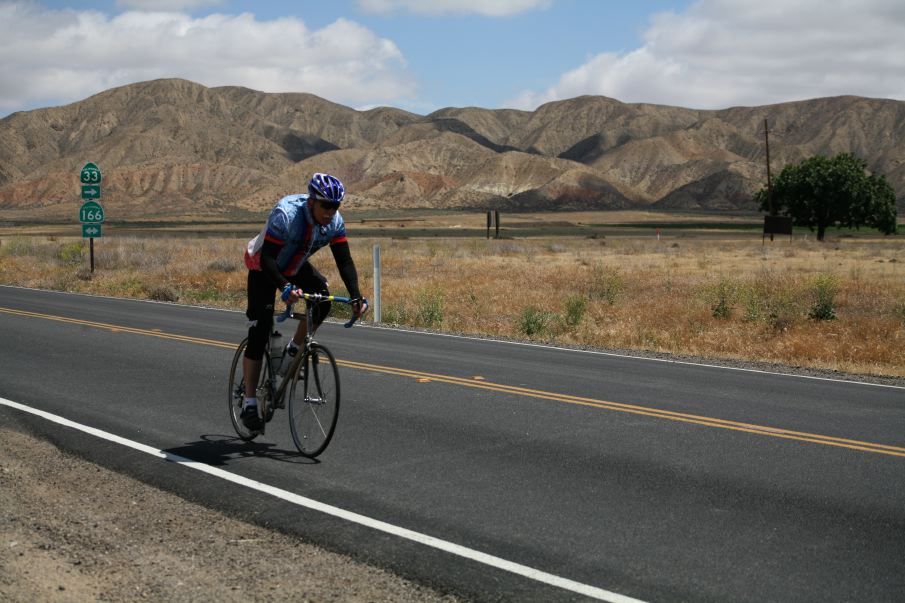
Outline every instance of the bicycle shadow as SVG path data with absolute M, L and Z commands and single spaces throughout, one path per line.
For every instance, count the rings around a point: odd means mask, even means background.
M 206 434 L 200 436 L 200 440 L 187 443 L 183 446 L 166 449 L 164 452 L 168 453 L 213 466 L 225 466 L 233 462 L 252 457 L 262 457 L 282 462 L 303 465 L 309 465 L 319 464 L 319 460 L 302 456 L 298 451 L 278 448 L 273 444 L 265 442 L 245 441 L 237 437 L 218 434 Z

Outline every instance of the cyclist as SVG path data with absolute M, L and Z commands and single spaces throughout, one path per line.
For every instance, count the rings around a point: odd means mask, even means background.
M 249 430 L 258 430 L 261 426 L 255 390 L 260 374 L 264 349 L 273 329 L 274 293 L 279 289 L 282 302 L 293 303 L 300 300 L 300 292 L 329 294 L 327 280 L 309 261 L 310 255 L 329 244 L 340 275 L 353 301 L 352 309 L 356 317 L 361 317 L 369 307 L 360 294 L 357 272 L 348 244 L 344 222 L 338 210 L 345 194 L 344 185 L 336 178 L 326 173 L 315 173 L 308 184 L 308 194 L 291 194 L 278 201 L 259 235 L 249 242 L 244 257 L 248 269 L 247 292 L 248 304 L 246 314 L 249 320 L 248 342 L 243 361 L 245 396 L 240 419 Z M 307 321 L 300 321 L 296 332 L 284 353 L 294 356 L 306 339 Z M 316 329 L 330 312 L 330 302 L 308 305 Z

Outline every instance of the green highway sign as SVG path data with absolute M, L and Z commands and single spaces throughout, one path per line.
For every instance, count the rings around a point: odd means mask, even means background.
M 100 204 L 94 201 L 88 201 L 81 206 L 79 213 L 79 219 L 83 224 L 88 223 L 98 224 L 104 222 L 105 217 L 103 208 Z
M 100 185 L 81 185 L 81 199 L 99 199 L 101 196 L 101 189 Z
M 102 237 L 102 229 L 101 224 L 105 218 L 104 211 L 101 205 L 97 202 L 101 196 L 101 187 L 102 175 L 100 169 L 96 164 L 89 162 L 80 170 L 81 198 L 86 201 L 79 210 L 79 219 L 82 224 L 82 237 L 90 239 L 90 262 L 91 272 L 94 273 L 94 238 Z
M 99 224 L 82 224 L 82 234 L 83 238 L 98 238 L 102 236 L 102 226 Z
M 96 164 L 88 162 L 81 170 L 80 175 L 80 182 L 83 184 L 100 184 L 102 177 L 101 171 Z

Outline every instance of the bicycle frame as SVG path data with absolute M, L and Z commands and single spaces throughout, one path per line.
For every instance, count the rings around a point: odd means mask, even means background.
M 271 401 L 268 394 L 273 393 L 272 403 L 276 406 L 282 408 L 284 399 L 290 382 L 294 379 L 299 369 L 299 364 L 305 362 L 306 371 L 308 365 L 306 361 L 312 347 L 315 343 L 313 317 L 310 308 L 306 308 L 305 316 L 306 322 L 306 336 L 304 345 L 300 347 L 300 353 L 296 355 L 281 380 L 279 386 L 274 389 L 272 383 L 270 391 L 262 392 L 265 396 L 259 396 L 259 403 L 263 401 L 262 412 L 268 412 Z M 351 304 L 353 300 L 347 297 L 317 294 L 302 293 L 300 298 L 311 303 L 312 308 L 314 304 L 334 301 L 342 303 Z M 293 304 L 287 304 L 286 309 L 276 317 L 276 322 L 281 323 L 290 317 L 296 317 L 292 311 Z M 268 355 L 271 359 L 270 376 L 271 381 L 275 380 L 278 366 L 273 367 L 273 358 L 269 352 Z M 351 320 L 344 324 L 345 329 L 352 327 L 358 318 L 353 316 Z M 272 343 L 268 339 L 268 349 Z M 302 379 L 307 379 L 307 375 L 302 375 Z

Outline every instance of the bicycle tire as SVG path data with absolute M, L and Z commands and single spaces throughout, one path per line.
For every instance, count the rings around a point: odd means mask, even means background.
M 241 440 L 250 441 L 262 433 L 261 431 L 253 431 L 246 428 L 240 418 L 245 392 L 244 372 L 242 362 L 248 341 L 246 337 L 238 346 L 230 369 L 228 399 L 229 415 L 235 431 Z M 264 383 L 269 377 L 270 358 L 266 351 L 262 360 L 262 367 L 259 379 L 259 386 Z
M 291 433 L 296 447 L 303 456 L 313 458 L 322 453 L 330 442 L 334 434 L 338 417 L 340 402 L 340 386 L 339 373 L 334 356 L 325 346 L 316 343 L 311 345 L 294 377 L 289 394 L 289 413 Z

